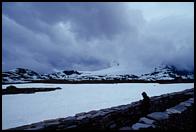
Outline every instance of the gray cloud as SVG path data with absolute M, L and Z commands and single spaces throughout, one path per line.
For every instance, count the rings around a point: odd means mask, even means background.
M 67 69 L 86 70 L 98 70 L 109 66 L 114 60 L 127 67 L 128 71 L 132 72 L 135 70 L 142 70 L 144 71 L 162 63 L 175 65 L 182 69 L 193 69 L 194 63 L 194 49 L 194 33 L 193 29 L 194 23 L 193 17 L 182 15 L 174 15 L 155 19 L 150 21 L 146 21 L 141 10 L 132 9 L 124 3 L 40 3 L 3 3 L 3 14 L 2 18 L 3 36 L 3 70 L 7 70 L 18 67 L 26 67 L 41 72 L 51 72 L 56 69 L 61 70 Z

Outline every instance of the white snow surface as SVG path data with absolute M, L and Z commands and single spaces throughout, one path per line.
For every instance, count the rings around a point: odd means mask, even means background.
M 141 93 L 144 91 L 150 96 L 157 96 L 162 94 L 174 92 L 179 91 L 186 89 L 193 88 L 195 83 L 175 84 L 163 84 L 153 83 L 145 84 L 135 83 L 113 84 L 53 84 L 31 83 L 27 84 L 11 84 L 20 88 L 21 87 L 60 87 L 63 89 L 47 92 L 38 92 L 34 94 L 26 94 L 4 95 L 2 97 L 2 128 L 6 129 L 28 124 L 37 122 L 49 119 L 59 118 L 63 118 L 69 116 L 73 116 L 78 113 L 83 112 L 87 112 L 92 110 L 96 110 L 130 103 L 142 99 Z M 9 85 L 2 85 L 3 89 Z
M 133 74 L 138 76 L 140 75 L 144 72 L 140 70 L 142 69 L 138 70 L 136 70 L 134 71 L 127 66 L 120 65 L 118 66 L 114 66 L 107 68 L 95 71 L 78 71 L 84 74 L 82 75 L 114 75 L 112 76 L 117 75 Z M 151 70 L 145 71 L 147 72 L 151 72 L 152 68 Z

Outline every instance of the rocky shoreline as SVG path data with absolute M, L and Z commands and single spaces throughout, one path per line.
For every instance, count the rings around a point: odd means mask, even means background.
M 166 113 L 166 120 L 161 120 L 161 124 L 157 119 L 155 125 L 158 121 L 158 127 L 144 127 L 144 129 L 168 129 L 178 127 L 179 123 L 178 121 L 180 121 L 183 127 L 182 129 L 190 129 L 194 126 L 189 123 L 189 127 L 187 127 L 187 122 L 193 122 L 193 118 L 187 118 L 193 116 L 194 88 L 188 89 L 180 92 L 176 92 L 168 94 L 164 94 L 160 96 L 155 96 L 150 98 L 151 100 L 152 107 L 151 107 L 148 115 L 142 115 L 141 110 L 141 100 L 130 104 L 113 107 L 110 108 L 87 112 L 79 113 L 74 116 L 49 120 L 42 121 L 40 122 L 27 125 L 9 129 L 7 130 L 71 130 L 79 129 L 92 130 L 132 130 L 134 129 L 133 125 L 137 123 L 141 123 L 141 120 L 154 120 L 151 118 L 149 119 L 149 114 L 150 114 L 156 117 L 157 114 L 151 114 L 157 112 L 162 112 L 169 111 L 170 113 Z M 138 127 L 137 125 L 137 129 L 143 129 L 143 127 Z M 174 107 L 180 104 L 181 103 L 180 107 Z M 170 123 L 175 121 L 176 123 Z M 175 124 L 172 127 L 171 124 Z M 164 114 L 162 114 L 164 118 Z M 184 106 L 181 105 L 184 104 Z M 178 112 L 181 111 L 181 113 Z M 183 119 L 186 118 L 186 120 Z
M 2 95 L 17 94 L 32 94 L 36 92 L 47 92 L 62 89 L 58 87 L 56 88 L 18 88 L 14 86 L 9 86 L 5 89 L 2 89 Z

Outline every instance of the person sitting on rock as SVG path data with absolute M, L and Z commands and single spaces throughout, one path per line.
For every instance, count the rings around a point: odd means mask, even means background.
M 146 92 L 144 92 L 142 93 L 143 99 L 141 105 L 142 116 L 143 115 L 145 115 L 149 113 L 150 103 L 150 99 L 147 95 Z

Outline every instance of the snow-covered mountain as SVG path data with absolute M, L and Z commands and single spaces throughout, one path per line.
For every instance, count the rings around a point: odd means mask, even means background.
M 126 73 L 126 68 L 123 72 L 122 68 L 118 69 L 118 66 L 105 69 L 97 71 L 73 71 L 75 70 L 67 71 L 62 71 L 54 73 L 48 74 L 40 74 L 28 69 L 19 68 L 5 72 L 2 73 L 2 83 L 15 83 L 27 81 L 36 80 L 51 80 L 49 79 L 64 80 L 76 81 L 87 80 L 143 80 L 147 81 L 164 80 L 187 79 L 194 79 L 194 74 L 193 72 L 185 71 L 186 70 L 182 71 L 177 70 L 174 66 L 163 65 L 156 67 L 152 72 L 140 75 L 136 75 L 128 73 Z
M 33 80 L 37 80 L 54 79 L 68 79 L 70 77 L 74 77 L 74 75 L 80 75 L 80 73 L 76 71 L 66 71 L 58 72 L 50 74 L 43 74 L 43 75 L 29 69 L 20 68 L 16 68 L 16 69 L 11 70 L 7 72 L 3 72 L 2 75 L 2 82 L 5 83 L 20 82 L 24 82 Z
M 192 72 L 184 70 L 178 70 L 176 67 L 167 65 L 162 65 L 157 67 L 156 67 L 153 72 L 145 74 L 142 74 L 140 77 L 141 80 L 167 80 L 182 79 L 194 79 L 194 74 L 193 70 Z
M 11 70 L 7 72 L 3 72 L 2 75 L 2 82 L 19 82 L 27 80 L 29 80 L 42 79 L 42 76 L 39 74 L 31 70 L 22 68 L 18 68 Z
M 65 79 L 74 78 L 81 74 L 82 73 L 77 72 L 79 71 L 69 70 L 71 71 L 63 71 L 50 74 L 47 75 L 46 73 L 45 76 L 47 79 Z

